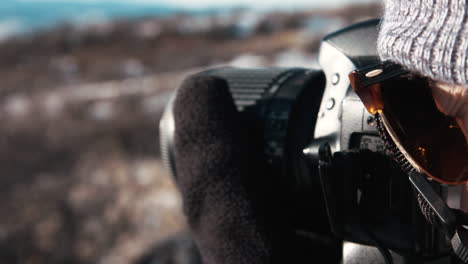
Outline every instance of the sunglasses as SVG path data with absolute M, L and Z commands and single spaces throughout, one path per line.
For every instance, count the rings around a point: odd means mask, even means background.
M 368 112 L 376 116 L 384 128 L 386 133 L 410 165 L 415 169 L 442 183 L 454 185 L 468 182 L 468 141 L 456 119 L 448 116 L 439 111 L 433 98 L 431 90 L 431 81 L 427 78 L 411 74 L 401 66 L 393 63 L 385 62 L 384 63 L 351 72 L 349 76 L 353 89 L 363 102 Z

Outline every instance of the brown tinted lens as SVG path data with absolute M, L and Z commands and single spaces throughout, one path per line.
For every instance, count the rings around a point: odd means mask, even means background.
M 399 77 L 382 82 L 379 87 L 374 85 L 373 89 L 379 89 L 383 103 L 382 113 L 388 127 L 397 143 L 402 146 L 413 162 L 430 176 L 441 182 L 451 184 L 459 184 L 468 180 L 468 148 L 466 139 L 456 120 L 441 113 L 437 108 L 432 97 L 431 91 L 426 80 L 421 78 L 408 79 L 407 77 Z

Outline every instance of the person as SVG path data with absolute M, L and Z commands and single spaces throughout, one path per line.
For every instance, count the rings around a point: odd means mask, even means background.
M 468 18 L 467 9 L 468 5 L 466 0 L 441 1 L 427 0 L 410 1 L 406 0 L 384 0 L 384 13 L 377 45 L 379 54 L 382 60 L 391 60 L 406 67 L 413 72 L 429 77 L 435 81 L 432 87 L 434 100 L 441 111 L 447 115 L 457 118 L 468 140 L 468 65 Z
M 466 0 L 441 1 L 429 0 L 412 1 L 408 0 L 384 0 L 384 14 L 377 45 L 379 54 L 383 61 L 388 60 L 401 64 L 413 72 L 429 77 L 433 80 L 432 90 L 433 98 L 440 111 L 449 116 L 456 118 L 468 142 L 468 4 Z M 466 213 L 468 209 L 468 184 L 464 184 L 459 208 Z
M 267 184 L 261 152 L 255 143 L 261 141 L 253 135 L 248 135 L 242 127 L 226 83 L 220 79 L 204 76 L 192 76 L 186 80 L 180 88 L 174 104 L 174 118 L 177 128 L 174 139 L 177 158 L 176 166 L 178 187 L 181 191 L 187 221 L 205 264 L 254 263 L 298 263 L 306 259 L 329 260 L 325 263 L 339 263 L 341 252 L 335 241 L 324 240 L 319 237 L 301 237 L 291 231 L 288 218 L 287 202 L 282 195 L 274 192 L 274 186 Z M 468 5 L 466 0 L 439 1 L 431 0 L 384 0 L 384 14 L 378 40 L 378 51 L 382 61 L 391 60 L 411 70 L 434 80 L 433 95 L 439 109 L 448 115 L 455 117 L 468 136 L 468 74 L 467 70 L 468 28 Z

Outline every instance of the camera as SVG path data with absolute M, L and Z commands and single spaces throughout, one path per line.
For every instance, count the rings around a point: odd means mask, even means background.
M 342 263 L 461 263 L 453 252 L 453 246 L 441 228 L 428 222 L 418 199 L 418 192 L 408 179 L 408 174 L 393 160 L 389 144 L 382 139 L 382 129 L 375 117 L 367 112 L 362 102 L 351 88 L 348 74 L 354 70 L 380 63 L 376 50 L 376 46 L 380 20 L 376 19 L 356 24 L 330 34 L 322 39 L 319 54 L 320 69 L 288 68 L 266 68 L 244 69 L 228 67 L 211 69 L 198 74 L 220 77 L 226 81 L 242 120 L 256 129 L 252 133 L 261 134 L 261 143 L 272 181 L 281 182 L 281 195 L 287 196 L 295 230 L 300 234 L 317 236 L 325 240 L 342 241 Z M 172 102 L 168 103 L 160 125 L 161 154 L 173 176 L 177 178 L 173 137 L 175 127 L 172 110 Z M 460 188 L 428 182 L 432 189 L 449 206 L 459 199 Z

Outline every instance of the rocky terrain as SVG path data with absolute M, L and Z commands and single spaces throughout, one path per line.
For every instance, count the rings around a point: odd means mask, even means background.
M 191 263 L 190 259 L 173 249 L 191 244 L 158 246 L 159 242 L 185 229 L 180 199 L 175 187 L 160 161 L 158 141 L 158 122 L 164 105 L 172 92 L 186 75 L 214 65 L 263 66 L 314 66 L 319 40 L 326 33 L 351 23 L 380 15 L 380 7 L 376 5 L 346 7 L 335 10 L 315 10 L 292 13 L 256 13 L 245 10 L 207 16 L 192 16 L 184 14 L 163 18 L 149 18 L 83 26 L 64 25 L 51 30 L 15 37 L 0 43 L 0 169 L 0 263 L 26 263 L 30 264 L 79 263 Z

